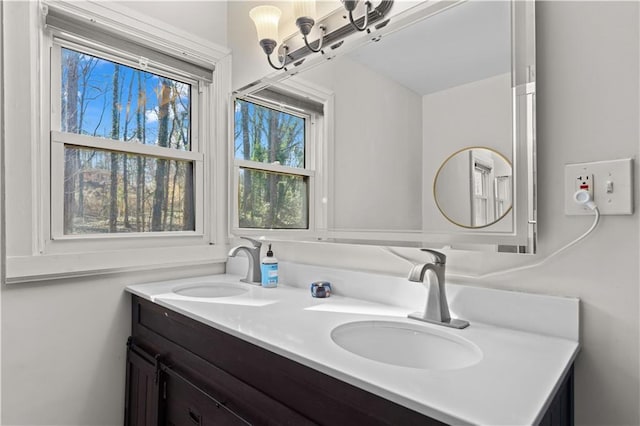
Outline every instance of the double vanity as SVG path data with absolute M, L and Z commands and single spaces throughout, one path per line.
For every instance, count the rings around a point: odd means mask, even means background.
M 270 289 L 240 281 L 258 281 L 260 246 L 232 248 L 226 274 L 132 286 L 132 334 L 128 346 L 126 415 L 128 425 L 248 424 L 405 425 L 453 424 L 458 425 L 573 425 L 573 363 L 579 349 L 579 300 L 446 284 L 445 297 L 444 256 L 412 268 L 409 279 L 280 262 L 280 286 Z M 294 240 L 430 247 L 477 247 L 499 252 L 534 253 L 536 248 L 535 131 L 535 5 L 533 1 L 488 2 L 458 0 L 426 2 L 394 10 L 360 37 L 349 37 L 302 62 L 293 48 L 286 68 L 234 92 L 234 136 L 230 175 L 231 236 L 259 236 L 265 228 Z M 269 116 L 268 123 L 282 122 L 279 113 L 306 129 L 304 141 L 261 140 L 262 130 L 249 128 Z M 314 281 L 330 281 L 333 294 L 328 298 L 312 298 L 309 286 Z M 326 22 L 328 35 L 341 33 L 344 13 L 338 9 Z M 275 223 L 276 212 L 260 215 L 278 204 L 287 204 L 286 221 Z M 261 199 L 274 186 L 290 191 L 283 200 Z M 248 253 L 250 261 L 237 268 L 237 251 Z M 253 155 L 253 151 L 279 153 L 277 159 Z M 427 289 L 423 285 L 427 273 L 438 280 Z M 308 156 L 279 148 L 300 146 Z M 384 10 L 395 2 L 384 0 Z M 301 40 L 297 33 L 287 43 Z
M 470 326 L 460 330 L 408 319 L 407 315 L 424 305 L 425 288 L 401 278 L 281 262 L 281 284 L 275 289 L 240 282 L 240 269 L 235 270 L 230 260 L 229 274 L 129 286 L 132 297 L 132 335 L 128 344 L 126 424 L 332 424 L 481 424 L 485 425 L 572 424 L 573 407 L 572 366 L 578 351 L 578 299 L 448 285 L 449 304 L 452 316 L 469 320 Z M 332 281 L 333 292 L 330 298 L 311 298 L 309 283 L 319 280 Z

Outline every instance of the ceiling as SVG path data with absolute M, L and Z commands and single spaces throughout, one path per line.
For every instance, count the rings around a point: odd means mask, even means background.
M 510 72 L 511 68 L 511 10 L 509 1 L 470 0 L 413 24 L 398 31 L 384 35 L 380 41 L 367 44 L 352 52 L 348 56 L 355 60 L 388 77 L 419 94 L 425 95 L 471 82 Z

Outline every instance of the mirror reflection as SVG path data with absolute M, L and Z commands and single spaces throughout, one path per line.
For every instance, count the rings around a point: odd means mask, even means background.
M 318 102 L 321 116 L 310 115 L 310 138 L 320 143 L 309 157 L 318 160 L 309 199 L 316 202 L 315 218 L 320 220 L 319 235 L 332 241 L 391 242 L 400 245 L 454 243 L 462 245 L 516 246 L 519 252 L 531 252 L 535 246 L 535 59 L 534 9 L 532 2 L 470 0 L 447 2 L 419 2 L 392 17 L 384 28 L 325 55 L 317 60 L 255 85 L 257 98 L 271 90 L 287 97 L 299 96 L 302 104 Z M 465 175 L 453 176 L 458 161 L 465 163 Z
M 417 22 L 298 75 L 293 80 L 305 81 L 334 93 L 334 143 L 330 150 L 329 229 L 333 231 L 439 232 L 459 229 L 442 218 L 432 194 L 432 184 L 440 164 L 454 152 L 472 145 L 483 145 L 504 153 L 508 161 L 512 158 L 513 136 L 513 105 L 511 69 L 511 15 L 509 2 L 471 2 L 463 3 Z M 467 218 L 464 222 L 468 227 L 481 228 L 495 222 L 497 218 L 493 215 L 480 226 L 473 225 Z M 499 230 L 510 230 L 513 217 L 509 216 Z M 464 217 L 469 211 L 450 212 L 451 217 Z
M 480 147 L 469 147 L 461 150 L 453 154 L 441 165 L 434 180 L 433 191 L 435 201 L 440 212 L 453 224 L 466 228 L 481 228 L 490 225 L 503 218 L 512 209 L 512 168 L 510 162 L 501 154 L 491 149 Z

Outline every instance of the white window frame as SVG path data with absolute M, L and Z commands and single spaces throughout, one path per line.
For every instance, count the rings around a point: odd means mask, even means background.
M 108 273 L 173 267 L 226 261 L 227 247 L 225 203 L 218 202 L 226 191 L 226 150 L 228 94 L 230 90 L 230 51 L 186 32 L 149 18 L 113 2 L 42 1 L 29 4 L 31 48 L 25 54 L 39 67 L 25 102 L 33 112 L 26 141 L 32 146 L 24 166 L 32 170 L 30 183 L 14 180 L 25 192 L 24 200 L 32 209 L 31 215 L 24 215 L 8 226 L 16 229 L 8 238 L 6 283 L 15 283 Z M 51 47 L 56 43 L 72 45 L 79 42 L 74 37 L 44 28 L 44 18 L 49 8 L 55 8 L 114 31 L 127 40 L 184 58 L 195 58 L 196 62 L 212 64 L 216 67 L 212 84 L 192 84 L 192 94 L 197 93 L 197 106 L 192 111 L 192 120 L 198 120 L 200 134 L 192 134 L 192 151 L 181 151 L 173 149 L 132 144 L 110 140 L 101 141 L 91 137 L 59 132 L 59 115 L 51 114 L 52 99 L 50 89 L 56 86 L 51 73 Z M 196 219 L 196 231 L 148 232 L 120 234 L 63 235 L 60 227 L 51 220 L 59 220 L 61 198 L 56 202 L 51 196 L 63 186 L 64 142 L 89 147 L 194 161 L 194 196 Z M 168 67 L 161 72 L 151 66 L 148 71 L 186 82 L 185 76 Z M 91 54 L 91 43 L 80 43 L 80 50 Z M 108 47 L 94 55 L 110 60 Z M 30 238 L 32 250 L 25 249 L 24 238 Z M 113 49 L 118 62 L 123 63 L 123 58 Z M 133 59 L 124 65 L 136 65 Z
M 282 82 L 277 84 L 292 96 L 298 96 L 302 99 L 308 98 L 324 105 L 324 114 L 301 110 L 266 99 L 258 95 L 238 93 L 231 97 L 231 105 L 234 109 L 236 99 L 248 101 L 258 105 L 277 110 L 305 119 L 305 161 L 304 168 L 289 167 L 276 164 L 257 162 L 235 158 L 235 142 L 234 138 L 235 120 L 235 113 L 230 114 L 229 136 L 230 164 L 230 198 L 231 214 L 229 227 L 232 236 L 247 236 L 283 239 L 318 238 L 326 234 L 327 212 L 327 190 L 328 186 L 326 169 L 328 152 L 333 133 L 333 122 L 332 117 L 334 96 L 332 92 L 320 89 L 316 86 L 300 79 Z M 239 195 L 240 169 L 248 169 L 304 177 L 308 179 L 308 229 L 295 229 L 243 228 L 239 226 Z
M 470 157 L 471 195 L 471 226 L 483 226 L 491 223 L 495 221 L 495 212 L 492 213 L 491 209 L 493 205 L 491 180 L 493 175 L 493 162 L 475 156 L 471 150 Z M 478 192 L 478 187 L 481 187 L 481 193 Z

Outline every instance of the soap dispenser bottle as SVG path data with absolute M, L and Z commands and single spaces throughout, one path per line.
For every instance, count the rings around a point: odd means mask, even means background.
M 277 286 L 278 282 L 278 262 L 276 258 L 275 258 L 271 249 L 271 244 L 269 244 L 268 249 L 266 255 L 263 259 L 261 265 L 261 271 L 262 279 L 261 283 L 263 287 L 271 288 Z

